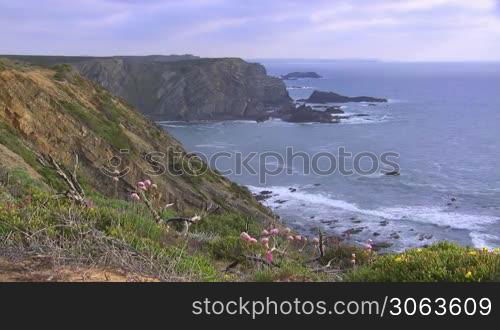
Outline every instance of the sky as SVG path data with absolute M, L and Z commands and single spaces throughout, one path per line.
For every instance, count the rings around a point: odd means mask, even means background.
M 147 1 L 131 0 L 0 0 L 0 54 L 90 55 L 95 56 L 164 54 L 192 54 L 207 57 L 347 59 L 376 59 L 388 61 L 500 61 L 500 0 L 151 0 Z

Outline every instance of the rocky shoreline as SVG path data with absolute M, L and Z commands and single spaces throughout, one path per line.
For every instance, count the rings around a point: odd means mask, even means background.
M 369 226 L 363 226 L 364 220 L 356 216 L 347 217 L 343 219 L 318 219 L 313 214 L 309 218 L 317 221 L 327 228 L 326 233 L 340 242 L 347 242 L 353 244 L 359 244 L 363 245 L 365 241 L 369 241 L 373 251 L 384 253 L 391 253 L 395 252 L 393 248 L 396 243 L 402 240 L 402 231 L 398 230 L 382 230 L 392 223 L 388 220 L 381 220 L 378 224 L 381 230 L 372 229 L 368 230 Z M 262 191 L 252 193 L 255 199 L 262 203 L 268 202 L 272 199 L 272 203 L 276 206 L 269 206 L 274 210 L 278 209 L 290 200 L 280 198 L 280 195 L 270 190 L 260 190 Z M 416 238 L 421 243 L 420 248 L 424 248 L 433 243 L 434 235 L 426 232 L 416 233 L 414 228 L 410 228 L 409 232 L 415 232 Z M 316 226 L 309 226 L 307 223 L 302 227 L 296 229 L 305 233 L 310 231 L 313 236 L 318 230 Z M 447 205 L 455 205 L 457 201 L 456 197 L 451 197 Z M 289 187 L 288 190 L 291 194 L 300 190 L 297 187 Z M 365 239 L 367 236 L 363 234 L 371 230 L 369 238 Z M 316 187 L 322 184 L 315 184 Z M 345 224 L 349 224 L 346 229 Z M 364 239 L 360 239 L 360 234 Z M 345 228 L 339 231 L 341 227 Z

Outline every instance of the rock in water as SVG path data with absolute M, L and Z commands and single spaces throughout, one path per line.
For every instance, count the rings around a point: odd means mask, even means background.
M 337 123 L 340 121 L 339 118 L 333 117 L 330 112 L 313 110 L 310 106 L 302 105 L 297 108 L 289 110 L 285 112 L 280 113 L 280 117 L 283 121 L 295 123 L 308 123 L 312 122 L 323 123 Z
M 387 102 L 387 99 L 383 98 L 367 97 L 368 96 L 351 97 L 345 96 L 332 92 L 314 91 L 308 99 L 303 99 L 298 101 L 302 101 L 310 103 L 317 103 L 321 104 L 326 103 L 337 103 L 358 102 Z
M 281 78 L 284 80 L 293 80 L 303 78 L 322 78 L 320 75 L 315 72 L 293 72 L 282 76 Z
M 399 176 L 400 174 L 400 172 L 395 170 L 395 171 L 388 172 L 384 173 L 385 175 L 390 176 Z

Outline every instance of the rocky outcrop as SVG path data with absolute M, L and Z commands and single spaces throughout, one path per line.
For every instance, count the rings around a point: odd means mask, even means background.
M 194 167 L 202 172 L 192 173 L 185 170 L 189 156 L 180 144 L 160 127 L 98 85 L 84 78 L 68 65 L 57 65 L 56 71 L 32 66 L 14 64 L 0 59 L 0 167 L 21 168 L 32 178 L 42 180 L 49 186 L 54 186 L 54 176 L 37 162 L 37 154 L 50 154 L 60 163 L 71 169 L 76 155 L 80 159 L 79 176 L 86 186 L 107 196 L 127 198 L 137 181 L 150 177 L 158 186 L 160 203 L 173 203 L 181 210 L 200 208 L 210 203 L 219 204 L 223 209 L 247 214 L 256 218 L 267 219 L 269 212 L 257 202 L 246 188 L 241 187 L 212 171 L 198 160 Z M 118 183 L 112 179 L 113 168 L 120 171 Z M 159 152 L 154 160 L 146 156 L 149 152 Z
M 280 117 L 283 121 L 297 123 L 309 123 L 313 122 L 322 123 L 338 123 L 340 120 L 332 115 L 330 112 L 313 110 L 310 106 L 302 105 L 297 108 L 280 113 Z
M 280 77 L 284 80 L 293 80 L 305 78 L 322 78 L 320 75 L 315 72 L 293 72 L 282 76 Z
M 284 83 L 278 78 L 268 76 L 264 67 L 259 64 L 249 63 L 237 58 L 205 59 L 187 55 L 177 56 L 111 57 L 105 58 L 75 57 L 15 57 L 37 64 L 52 65 L 58 63 L 70 63 L 84 76 L 100 84 L 114 94 L 121 97 L 151 118 L 158 120 L 180 120 L 184 121 L 238 119 L 257 119 L 270 110 L 275 110 L 288 105 L 291 101 Z
M 351 97 L 345 96 L 332 92 L 314 91 L 308 99 L 298 100 L 303 102 L 312 103 L 316 103 L 320 104 L 329 103 L 337 103 L 358 102 L 387 102 L 387 99 L 383 98 L 367 97 L 368 96 Z

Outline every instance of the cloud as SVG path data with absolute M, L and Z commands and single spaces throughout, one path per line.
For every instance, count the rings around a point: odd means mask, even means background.
M 37 53 L 79 55 L 147 54 L 154 53 L 194 53 L 204 56 L 279 57 L 313 57 L 317 58 L 354 57 L 380 58 L 387 60 L 487 60 L 500 58 L 499 22 L 500 0 L 317 0 L 313 1 L 293 0 L 261 0 L 245 1 L 223 0 L 153 0 L 149 1 L 129 0 L 26 0 L 22 1 L 0 0 L 0 29 L 10 32 L 0 34 L 0 53 Z

